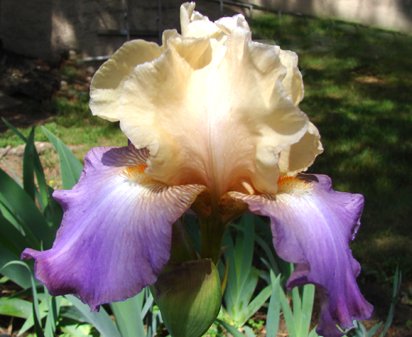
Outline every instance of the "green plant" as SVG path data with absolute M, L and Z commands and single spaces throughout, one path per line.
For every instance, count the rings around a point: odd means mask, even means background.
M 97 334 L 107 337 L 155 336 L 163 327 L 161 315 L 149 290 L 146 289 L 131 299 L 106 306 L 98 312 L 90 312 L 90 308 L 71 295 L 53 297 L 34 279 L 32 265 L 20 260 L 20 253 L 27 246 L 42 248 L 50 247 L 61 219 L 61 208 L 51 197 L 53 190 L 47 183 L 39 157 L 34 144 L 35 132 L 33 128 L 27 137 L 10 125 L 12 129 L 26 144 L 23 160 L 23 185 L 21 186 L 7 175 L 4 171 L 0 170 L 0 272 L 3 276 L 0 280 L 0 284 L 12 282 L 20 286 L 22 290 L 0 299 L 0 314 L 24 320 L 18 334 L 29 333 L 28 336 L 51 337 L 58 333 L 62 336 L 93 336 Z M 259 218 L 246 215 L 230 227 L 224 238 L 225 245 L 223 275 L 226 271 L 226 287 L 224 297 L 224 309 L 216 322 L 209 331 L 210 336 L 223 336 L 222 328 L 235 337 L 254 337 L 259 329 L 263 327 L 263 322 L 251 319 L 258 310 L 266 313 L 266 337 L 277 337 L 281 318 L 285 321 L 287 331 L 291 337 L 317 337 L 311 322 L 315 289 L 313 285 L 307 285 L 301 288 L 294 288 L 289 295 L 283 288 L 285 273 L 283 264 L 275 255 L 269 244 L 256 233 L 256 228 L 263 224 Z M 45 128 L 40 128 L 58 152 L 64 189 L 70 188 L 77 182 L 82 169 L 82 165 L 60 139 Z M 346 336 L 357 337 L 370 337 L 378 333 L 380 337 L 384 337 L 393 321 L 395 306 L 398 300 L 402 276 L 398 268 L 394 274 L 391 305 L 385 322 L 377 324 L 368 330 L 359 322 L 355 323 L 356 328 L 348 332 Z M 253 252 L 255 244 L 266 254 L 259 254 L 261 262 L 269 271 L 260 270 L 255 267 L 256 259 Z M 114 323 L 111 314 L 115 319 Z
M 402 274 L 398 267 L 394 273 L 392 285 L 392 292 L 391 301 L 388 312 L 385 322 L 379 322 L 373 326 L 369 330 L 360 322 L 356 322 L 355 329 L 348 332 L 348 337 L 372 337 L 374 336 L 385 337 L 393 321 L 395 310 L 396 305 L 399 299 L 400 288 L 402 281 Z
M 261 289 L 255 297 L 255 294 L 259 279 L 262 273 L 253 266 L 254 249 L 255 239 L 254 218 L 250 215 L 246 215 L 241 218 L 238 226 L 233 226 L 236 230 L 236 235 L 234 241 L 229 229 L 224 238 L 225 253 L 224 256 L 225 263 L 227 270 L 227 283 L 224 295 L 224 302 L 225 312 L 236 327 L 241 327 L 260 309 L 270 296 L 271 292 L 270 284 Z
M 89 308 L 74 296 L 55 297 L 51 296 L 44 287 L 39 285 L 33 276 L 32 266 L 20 260 L 20 254 L 27 245 L 41 249 L 50 247 L 61 219 L 61 212 L 60 207 L 51 196 L 53 191 L 51 187 L 47 185 L 39 157 L 34 144 L 34 128 L 27 138 L 11 125 L 12 130 L 26 143 L 24 155 L 23 174 L 23 186 L 19 185 L 1 169 L 0 174 L 0 273 L 4 275 L 4 281 L 11 281 L 22 287 L 25 294 L 31 289 L 32 302 L 18 298 L 19 293 L 9 297 L 3 297 L 0 301 L 0 314 L 24 319 L 24 323 L 18 334 L 26 332 L 33 328 L 37 337 L 51 337 L 55 335 L 57 327 L 64 333 L 82 335 L 82 331 L 67 322 L 73 318 L 77 321 L 88 323 L 103 336 L 111 337 L 148 336 L 153 336 L 161 320 L 160 313 L 155 311 L 152 305 L 153 299 L 149 291 L 144 291 L 127 301 L 112 304 L 111 309 L 116 319 L 116 326 L 104 307 L 98 312 L 90 312 Z M 82 166 L 72 153 L 54 134 L 42 127 L 43 132 L 54 146 L 59 156 L 63 187 L 67 189 L 72 187 L 77 181 L 82 170 Z M 146 330 L 143 323 L 144 319 L 151 320 Z

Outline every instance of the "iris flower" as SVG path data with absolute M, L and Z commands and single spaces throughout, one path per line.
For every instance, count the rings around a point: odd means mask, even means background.
M 198 214 L 202 239 L 201 257 L 218 258 L 223 230 L 228 221 L 239 216 L 245 209 L 270 219 L 274 247 L 281 258 L 297 265 L 288 282 L 288 287 L 310 283 L 314 284 L 321 290 L 322 300 L 318 332 L 325 336 L 342 335 L 338 327 L 352 328 L 354 319 L 367 319 L 373 308 L 363 297 L 356 282 L 360 269 L 359 263 L 352 256 L 349 244 L 357 232 L 364 201 L 361 195 L 334 191 L 327 175 L 302 174 L 322 151 L 318 130 L 298 106 L 303 97 L 303 84 L 296 54 L 275 46 L 252 41 L 249 27 L 243 16 L 225 17 L 213 22 L 194 10 L 194 3 L 187 3 L 181 6 L 181 35 L 175 30 L 164 31 L 162 45 L 140 40 L 128 41 L 97 71 L 91 83 L 90 106 L 93 114 L 113 122 L 117 121 L 131 143 L 125 147 L 94 147 L 86 156 L 84 169 L 78 184 L 71 190 L 54 191 L 54 196 L 65 212 L 53 248 L 45 251 L 25 250 L 22 257 L 35 259 L 36 277 L 55 295 L 73 293 L 95 310 L 103 303 L 123 300 L 136 294 L 146 286 L 154 283 L 170 257 L 172 226 L 187 210 Z

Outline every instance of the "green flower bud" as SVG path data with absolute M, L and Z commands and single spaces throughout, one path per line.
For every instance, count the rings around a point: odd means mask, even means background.
M 165 324 L 168 330 L 173 337 L 200 337 L 205 333 L 217 317 L 221 304 L 222 293 L 219 275 L 216 267 L 210 259 L 204 259 L 186 262 L 176 266 L 172 266 L 159 276 L 158 280 L 151 289 L 155 299 L 160 309 Z

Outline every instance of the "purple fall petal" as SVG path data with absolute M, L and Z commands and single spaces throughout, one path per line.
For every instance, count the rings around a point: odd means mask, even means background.
M 158 274 L 169 258 L 170 252 L 172 224 L 187 210 L 204 187 L 197 185 L 189 185 L 169 187 L 153 181 L 143 173 L 145 160 L 147 156 L 146 150 L 136 150 L 133 145 L 121 148 L 93 148 L 85 158 L 85 167 L 79 182 L 72 190 L 55 192 L 53 196 L 62 205 L 64 212 L 63 220 L 52 249 L 46 251 L 24 250 L 22 258 L 35 258 L 35 273 L 37 278 L 46 285 L 52 295 L 59 295 L 73 293 L 93 309 L 104 303 L 125 299 L 134 295 L 147 285 L 155 282 Z
M 359 226 L 359 221 L 363 206 L 363 197 L 358 194 L 343 193 L 332 190 L 330 180 L 327 176 L 319 175 L 303 175 L 296 178 L 286 178 L 284 182 L 279 184 L 279 192 L 275 197 L 255 196 L 250 196 L 238 193 L 232 193 L 233 197 L 242 200 L 248 204 L 251 211 L 260 215 L 268 216 L 271 221 L 274 245 L 278 254 L 285 260 L 296 264 L 296 269 L 288 281 L 288 287 L 309 283 L 313 283 L 321 288 L 324 295 L 321 310 L 320 322 L 317 330 L 320 335 L 329 337 L 342 335 L 336 324 L 345 329 L 352 327 L 354 318 L 360 320 L 369 318 L 373 308 L 363 297 L 356 282 L 356 278 L 361 270 L 359 264 L 352 256 L 349 243 L 354 237 Z

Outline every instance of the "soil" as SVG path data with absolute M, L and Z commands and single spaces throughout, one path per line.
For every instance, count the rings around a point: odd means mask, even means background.
M 0 116 L 4 118 L 17 127 L 26 127 L 43 123 L 54 114 L 51 102 L 52 95 L 60 88 L 60 82 L 59 65 L 52 65 L 40 60 L 34 59 L 30 59 L 17 55 L 3 52 L 0 56 Z M 4 123 L 0 123 L 0 132 L 6 131 L 7 127 Z

